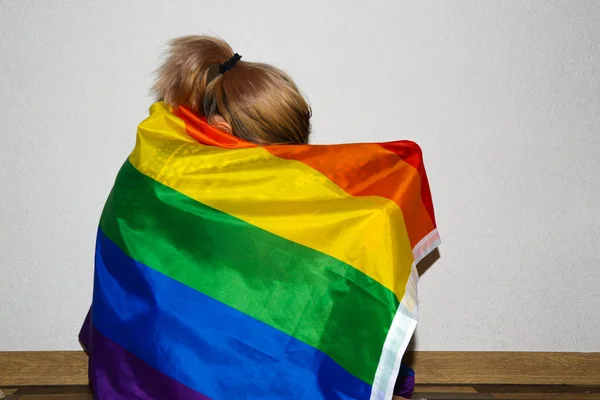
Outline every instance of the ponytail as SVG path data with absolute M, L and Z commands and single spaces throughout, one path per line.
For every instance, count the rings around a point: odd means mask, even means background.
M 203 105 L 207 86 L 218 74 L 218 65 L 228 60 L 234 53 L 230 46 L 222 40 L 205 36 L 188 36 L 175 39 L 170 44 L 170 51 L 167 59 L 158 72 L 158 78 L 153 88 L 153 92 L 167 104 L 175 106 L 182 105 L 187 106 L 201 115 L 205 116 L 203 112 Z

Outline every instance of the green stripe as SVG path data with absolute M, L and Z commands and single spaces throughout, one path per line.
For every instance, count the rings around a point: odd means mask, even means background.
M 360 271 L 330 256 L 270 233 L 220 211 L 211 208 L 149 178 L 126 162 L 120 172 L 101 219 L 101 228 L 110 239 L 132 258 L 215 299 L 292 336 L 326 353 L 352 374 L 372 385 L 384 341 L 398 304 L 393 293 Z

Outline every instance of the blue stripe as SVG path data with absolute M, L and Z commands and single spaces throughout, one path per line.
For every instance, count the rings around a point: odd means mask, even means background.
M 350 374 L 324 353 L 282 332 L 131 259 L 100 230 L 97 241 L 94 295 L 92 314 L 93 324 L 100 332 L 164 374 L 214 399 L 305 399 L 309 400 L 328 399 L 369 399 L 371 386 Z

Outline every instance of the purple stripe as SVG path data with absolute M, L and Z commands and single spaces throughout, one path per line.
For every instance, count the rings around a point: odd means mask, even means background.
M 145 399 L 150 400 L 163 399 L 210 400 L 210 398 L 188 387 L 155 369 L 103 335 L 87 319 L 80 335 L 80 340 L 87 346 L 90 358 L 89 369 L 89 375 L 95 397 L 100 400 L 105 399 L 115 400 L 122 399 Z
M 87 314 L 84 322 L 79 334 L 79 341 L 86 353 L 88 353 L 88 350 L 90 342 L 90 338 L 91 314 L 91 309 Z

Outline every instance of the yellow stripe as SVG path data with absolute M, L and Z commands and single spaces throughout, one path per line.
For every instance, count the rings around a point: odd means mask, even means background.
M 410 243 L 405 227 L 401 209 L 391 200 L 375 196 L 355 197 L 348 194 L 319 172 L 299 161 L 279 159 L 261 147 L 234 150 L 202 145 L 186 134 L 184 121 L 170 113 L 161 103 L 153 105 L 150 117 L 139 125 L 137 145 L 129 159 L 135 168 L 147 176 L 202 203 L 287 239 L 328 254 L 358 269 L 392 291 L 401 299 L 403 295 L 413 259 Z M 242 237 L 223 238 L 235 246 L 236 242 L 251 239 Z

